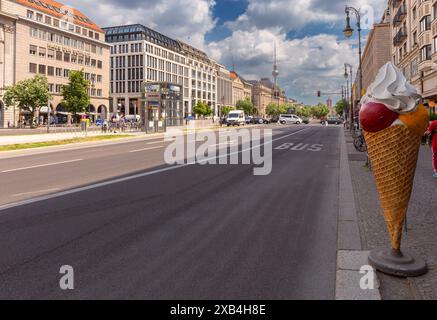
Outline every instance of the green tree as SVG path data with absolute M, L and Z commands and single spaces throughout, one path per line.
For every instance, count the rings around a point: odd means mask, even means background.
M 222 106 L 221 109 L 221 114 L 225 116 L 227 116 L 231 110 L 234 110 L 234 107 L 228 106 Z
M 246 115 L 253 115 L 255 110 L 254 111 L 254 106 L 252 102 L 248 98 L 244 100 L 239 100 L 236 105 L 236 109 L 239 110 L 243 110 Z
M 340 116 L 342 116 L 346 107 L 347 107 L 347 103 L 345 99 L 342 99 L 338 101 L 335 106 L 336 113 Z
M 313 117 L 319 119 L 325 117 L 329 114 L 329 108 L 325 105 L 321 103 L 320 102 L 317 106 L 313 107 L 312 114 Z
M 308 118 L 312 116 L 312 111 L 313 107 L 309 106 L 306 106 L 302 107 L 299 111 L 299 116 L 303 117 Z
M 39 110 L 41 106 L 47 106 L 48 102 L 52 97 L 49 91 L 47 78 L 43 76 L 37 75 L 35 77 L 18 82 L 15 86 L 6 87 L 6 91 L 4 97 L 5 104 L 8 106 L 17 105 L 20 109 L 29 110 L 32 114 L 32 126 L 33 126 L 37 111 Z
M 63 85 L 61 91 L 63 98 L 62 102 L 61 102 L 67 111 L 75 115 L 86 111 L 90 103 L 90 97 L 87 91 L 89 87 L 90 83 L 84 77 L 83 71 L 70 71 L 69 79 L 69 83 L 67 85 Z
M 204 102 L 200 101 L 198 101 L 198 103 L 193 107 L 193 111 L 196 115 L 203 116 L 207 116 L 211 114 L 212 112 L 212 110 L 210 106 Z
M 286 113 L 290 114 L 294 114 L 299 115 L 299 110 L 295 107 L 297 106 L 290 104 L 289 104 L 285 105 L 285 107 L 286 111 L 287 109 Z
M 272 116 L 280 116 L 278 115 L 283 114 L 287 113 L 287 109 L 285 105 L 281 105 L 273 103 L 271 103 L 266 107 L 266 111 L 267 115 Z

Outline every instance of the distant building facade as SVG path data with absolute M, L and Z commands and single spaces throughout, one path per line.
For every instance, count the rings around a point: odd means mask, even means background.
M 220 111 L 223 106 L 233 106 L 232 93 L 232 81 L 230 77 L 230 71 L 226 69 L 223 65 L 216 64 L 217 88 L 217 98 L 218 114 L 216 115 L 222 116 Z

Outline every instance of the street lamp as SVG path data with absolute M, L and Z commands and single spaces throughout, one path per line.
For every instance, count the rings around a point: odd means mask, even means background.
M 344 35 L 348 38 L 350 38 L 353 34 L 353 30 L 350 24 L 350 15 L 349 11 L 346 11 L 346 26 L 344 30 L 343 31 Z
M 351 64 L 347 63 L 345 63 L 344 66 L 345 67 L 345 71 L 344 75 L 345 79 L 348 79 L 348 69 L 349 67 L 350 85 L 350 102 L 349 100 L 350 106 L 350 119 L 351 129 L 352 131 L 354 120 L 354 110 L 353 91 L 353 67 Z
M 363 87 L 362 70 L 362 62 L 361 55 L 362 57 L 361 35 L 361 17 L 360 10 L 357 9 L 353 7 L 346 6 L 345 8 L 346 18 L 346 26 L 343 32 L 345 36 L 345 37 L 350 38 L 353 34 L 353 30 L 350 24 L 350 16 L 352 12 L 355 15 L 357 22 L 358 39 L 359 45 L 359 97 L 361 98 L 362 91 Z M 353 118 L 352 120 L 352 125 L 353 123 Z

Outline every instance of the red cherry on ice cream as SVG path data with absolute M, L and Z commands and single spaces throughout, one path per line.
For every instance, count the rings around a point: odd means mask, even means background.
M 384 104 L 373 102 L 368 102 L 361 106 L 360 113 L 360 122 L 363 129 L 368 132 L 378 132 L 387 128 L 391 126 L 394 121 L 398 119 L 399 114 L 387 108 Z

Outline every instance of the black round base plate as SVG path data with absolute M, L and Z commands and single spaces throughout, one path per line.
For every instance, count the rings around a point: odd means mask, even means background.
M 371 251 L 368 259 L 370 264 L 377 270 L 387 274 L 392 275 L 399 277 L 415 277 L 420 276 L 427 273 L 428 269 L 425 261 L 419 258 L 416 258 L 407 252 L 403 251 L 398 251 L 391 249 L 384 248 L 380 248 Z

